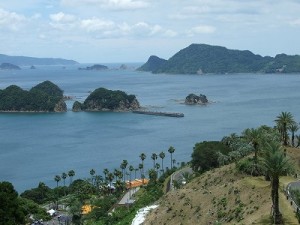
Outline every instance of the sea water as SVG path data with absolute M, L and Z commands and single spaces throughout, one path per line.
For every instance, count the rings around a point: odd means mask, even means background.
M 275 126 L 274 119 L 283 111 L 290 111 L 298 122 L 300 118 L 300 74 L 267 74 L 201 75 L 181 75 L 153 74 L 145 72 L 138 72 L 132 69 L 124 70 L 118 70 L 119 65 L 108 64 L 110 70 L 100 71 L 91 71 L 77 70 L 81 65 L 63 67 L 59 66 L 41 66 L 34 70 L 27 68 L 17 71 L 0 71 L 0 89 L 15 84 L 27 90 L 41 82 L 49 80 L 56 84 L 64 91 L 64 95 L 72 96 L 73 100 L 67 101 L 68 113 L 0 113 L 0 181 L 7 181 L 12 182 L 17 191 L 21 192 L 37 186 L 40 181 L 53 188 L 56 184 L 54 177 L 70 170 L 74 170 L 76 174 L 73 179 L 90 177 L 89 170 L 94 169 L 96 174 L 103 175 L 103 168 L 111 169 L 120 168 L 121 160 L 126 160 L 136 168 L 141 161 L 139 155 L 144 152 L 147 157 L 145 161 L 146 170 L 152 166 L 151 154 L 165 151 L 164 165 L 170 167 L 170 157 L 167 151 L 170 145 L 176 149 L 173 157 L 177 162 L 190 161 L 194 144 L 206 140 L 219 140 L 224 136 L 234 133 L 238 134 L 246 128 L 257 127 L 264 124 L 271 126 Z M 100 87 L 116 90 L 121 90 L 136 96 L 141 105 L 155 111 L 176 112 L 184 113 L 185 117 L 177 118 L 127 113 L 101 112 L 71 112 L 72 105 L 75 100 L 83 102 L 90 92 Z M 183 104 L 185 97 L 191 93 L 206 95 L 211 103 L 205 106 L 191 106 Z M 157 162 L 162 163 L 160 157 Z

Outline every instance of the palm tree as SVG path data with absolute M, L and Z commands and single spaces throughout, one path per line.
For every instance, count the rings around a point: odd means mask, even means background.
M 108 180 L 107 177 L 108 173 L 109 175 L 109 171 L 106 167 L 103 171 L 104 177 L 106 182 Z
M 121 170 L 122 169 L 124 181 L 125 183 L 126 166 L 127 168 L 128 162 L 127 160 L 123 160 L 123 161 L 120 166 Z
M 144 176 L 145 178 L 144 173 L 144 160 L 146 159 L 146 155 L 143 153 L 142 152 L 140 156 L 139 156 L 142 161 L 142 166 L 143 164 L 142 169 L 142 173 L 141 178 L 142 176 L 143 181 L 142 181 L 144 185 Z
M 134 169 L 135 173 L 135 180 L 136 178 L 136 173 L 139 169 L 140 168 L 136 168 Z
M 249 128 L 247 128 L 247 129 L 243 131 L 243 135 L 246 140 L 247 141 L 253 146 L 254 152 L 254 162 L 257 163 L 258 152 L 259 150 L 259 145 L 261 137 L 261 133 L 259 129 Z
M 282 148 L 279 143 L 273 142 L 271 142 L 265 147 L 261 161 L 262 166 L 267 176 L 268 175 L 271 179 L 271 191 L 273 215 L 274 223 L 277 224 L 281 224 L 282 220 L 282 216 L 279 210 L 279 196 L 278 192 L 279 188 L 279 177 L 283 175 L 286 175 L 288 171 L 292 170 L 292 165 L 288 157 L 285 156 L 283 151 Z
M 130 178 L 130 183 L 131 181 L 131 175 L 133 170 L 135 170 L 133 166 L 131 164 L 129 167 L 130 174 L 129 172 Z
M 289 112 L 281 112 L 281 113 L 277 118 L 275 121 L 277 123 L 277 127 L 278 129 L 281 134 L 282 139 L 283 143 L 283 145 L 287 146 L 288 144 L 288 135 L 287 131 L 288 127 L 294 123 L 295 123 L 294 118 L 293 120 L 293 115 Z
M 168 151 L 171 155 L 171 170 L 173 167 L 173 162 L 172 155 L 175 151 L 175 148 L 172 146 L 170 146 L 168 150 Z
M 63 178 L 64 185 L 65 187 L 65 179 L 66 179 L 68 175 L 64 172 L 63 172 L 61 176 L 62 180 Z
M 291 133 L 291 141 L 292 147 L 295 147 L 295 141 L 294 143 L 295 135 L 295 131 L 296 133 L 299 129 L 299 127 L 297 123 L 295 123 L 291 124 L 288 128 L 288 129 Z
M 165 153 L 163 152 L 162 151 L 159 155 L 159 156 L 162 160 L 162 165 L 161 163 L 162 166 L 162 170 L 164 174 L 164 170 L 163 161 L 165 157 Z
M 156 153 L 152 153 L 151 158 L 153 161 L 153 168 L 155 168 L 155 162 L 158 157 Z
M 141 179 L 143 174 L 142 172 L 143 168 L 143 164 L 139 164 L 140 174 L 141 172 Z
M 68 173 L 68 175 L 70 178 L 70 185 L 71 185 L 73 180 L 73 176 L 75 176 L 75 171 L 74 170 L 70 170 Z
M 91 177 L 91 181 L 92 185 L 94 184 L 93 180 L 94 181 L 95 170 L 93 169 L 91 169 L 90 172 Z
M 58 187 L 58 183 L 61 181 L 61 177 L 58 175 L 57 174 L 54 178 L 54 179 L 57 183 L 57 187 Z

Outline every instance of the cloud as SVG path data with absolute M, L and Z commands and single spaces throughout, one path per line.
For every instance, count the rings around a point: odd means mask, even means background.
M 50 19 L 55 22 L 63 23 L 67 23 L 74 22 L 76 19 L 76 17 L 72 15 L 63 13 L 64 12 L 60 12 L 56 14 L 52 14 L 50 15 Z
M 2 28 L 6 28 L 10 30 L 16 31 L 19 30 L 20 27 L 25 24 L 26 20 L 27 20 L 25 16 L 18 14 L 14 12 L 10 12 L 0 8 L 0 25 Z
M 61 4 L 74 7 L 95 6 L 102 8 L 117 10 L 131 10 L 145 8 L 149 6 L 149 3 L 145 1 L 141 0 L 76 0 L 61 0 Z
M 210 34 L 215 32 L 216 30 L 216 28 L 212 26 L 208 25 L 200 25 L 195 27 L 194 27 L 189 30 L 186 32 L 188 36 L 192 36 L 200 34 Z
M 81 28 L 89 32 L 104 31 L 110 31 L 115 29 L 116 27 L 115 23 L 112 21 L 106 20 L 102 20 L 97 18 L 93 18 L 91 19 L 85 19 L 80 21 L 80 28 Z

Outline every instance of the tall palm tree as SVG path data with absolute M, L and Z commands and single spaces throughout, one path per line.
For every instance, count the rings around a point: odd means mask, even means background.
M 61 176 L 62 180 L 63 178 L 64 185 L 65 187 L 65 179 L 66 179 L 68 175 L 64 172 L 63 172 Z
M 128 164 L 128 161 L 127 160 L 123 160 L 120 166 L 121 170 L 122 169 L 124 181 L 125 182 L 126 169 Z
M 171 170 L 173 167 L 173 161 L 172 156 L 175 151 L 175 148 L 172 146 L 170 146 L 168 150 L 168 151 L 171 155 Z
M 142 166 L 143 164 L 142 169 L 142 175 L 141 176 L 143 181 L 142 181 L 144 185 L 144 176 L 145 178 L 144 173 L 144 160 L 146 159 L 146 155 L 143 153 L 142 152 L 140 156 L 139 156 L 142 161 Z
M 103 171 L 104 177 L 106 182 L 108 180 L 107 177 L 109 173 L 109 171 L 106 167 Z
M 139 166 L 138 166 L 140 170 L 141 176 L 142 179 L 143 171 L 142 173 L 143 168 L 143 164 L 139 164 Z
M 92 186 L 94 183 L 93 180 L 94 182 L 94 177 L 95 173 L 96 173 L 94 169 L 91 169 L 90 171 L 91 179 Z
M 288 127 L 294 123 L 295 123 L 294 118 L 293 120 L 293 115 L 289 112 L 280 112 L 282 113 L 278 116 L 277 117 L 275 121 L 277 123 L 277 127 L 279 131 L 281 134 L 282 139 L 283 143 L 283 145 L 287 146 L 288 144 L 288 132 L 287 134 Z
M 130 183 L 132 179 L 131 178 L 132 171 L 134 171 L 135 170 L 133 166 L 131 165 L 129 166 L 129 170 L 130 174 L 129 172 L 130 178 Z
M 54 179 L 57 183 L 57 187 L 58 187 L 58 183 L 61 181 L 61 177 L 58 175 L 57 174 L 54 178 Z
M 135 180 L 136 178 L 136 173 L 139 169 L 140 168 L 136 168 L 134 169 L 135 173 Z
M 295 131 L 296 133 L 299 129 L 299 127 L 297 123 L 295 123 L 291 124 L 288 128 L 288 129 L 291 133 L 291 143 L 294 148 L 295 146 L 295 141 L 294 143 L 295 135 Z
M 273 213 L 273 217 L 275 224 L 281 224 L 282 220 L 282 216 L 279 210 L 279 196 L 278 192 L 279 188 L 279 180 L 280 176 L 285 175 L 292 169 L 292 164 L 288 157 L 285 156 L 283 151 L 282 148 L 279 143 L 273 142 L 271 142 L 265 147 L 263 151 L 263 155 L 261 159 L 261 164 L 267 176 L 268 175 L 271 179 L 271 194 L 273 206 L 272 205 Z
M 73 176 L 75 176 L 75 171 L 74 170 L 70 170 L 68 173 L 68 175 L 70 178 L 70 185 L 71 185 L 73 180 Z
M 165 153 L 163 152 L 162 151 L 159 155 L 159 156 L 162 160 L 162 165 L 161 163 L 163 174 L 164 172 L 164 168 L 163 161 L 165 157 Z
M 155 170 L 155 161 L 156 161 L 158 157 L 156 153 L 152 153 L 151 158 L 153 161 L 153 167 Z

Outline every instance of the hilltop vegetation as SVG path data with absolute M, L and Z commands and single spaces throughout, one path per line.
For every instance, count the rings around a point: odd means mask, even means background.
M 26 112 L 55 112 L 66 111 L 66 105 L 63 100 L 63 91 L 56 85 L 49 81 L 45 81 L 30 89 L 29 91 L 21 89 L 21 88 L 15 85 L 12 85 L 3 90 L 0 90 L 0 111 L 11 112 L 19 111 Z
M 98 88 L 91 93 L 83 103 L 77 102 L 79 101 L 74 102 L 73 107 L 73 111 L 126 111 L 138 109 L 140 107 L 139 103 L 136 98 L 135 95 L 129 95 L 122 91 L 118 90 L 115 91 L 106 89 L 107 88 Z
M 159 59 L 158 57 L 151 56 L 147 62 L 137 70 L 144 71 L 149 71 L 155 73 L 187 74 L 198 74 L 217 73 L 221 74 L 230 73 L 288 73 L 300 72 L 300 56 L 290 56 L 283 54 L 278 55 L 275 57 L 268 56 L 264 57 L 254 54 L 247 50 L 242 51 L 240 50 L 232 50 L 219 46 L 214 46 L 203 44 L 193 44 L 181 50 L 168 60 Z M 160 60 L 154 60 L 155 58 Z

